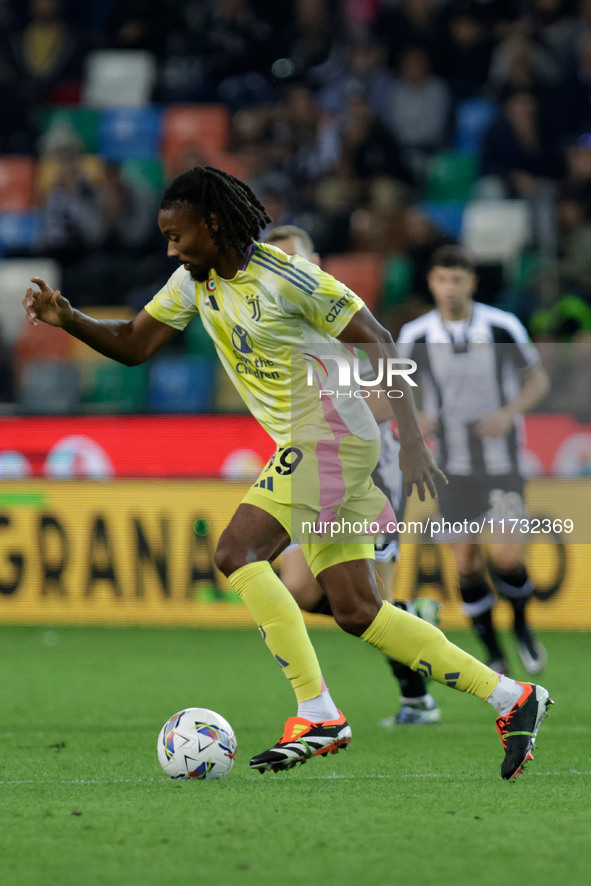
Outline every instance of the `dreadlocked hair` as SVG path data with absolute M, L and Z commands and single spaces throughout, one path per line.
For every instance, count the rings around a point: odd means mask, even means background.
M 225 171 L 209 166 L 197 166 L 176 177 L 166 189 L 161 200 L 160 209 L 163 210 L 187 204 L 196 210 L 205 220 L 210 234 L 217 246 L 221 248 L 228 247 L 243 251 L 251 241 L 259 238 L 261 230 L 271 222 L 265 208 L 248 185 Z M 217 221 L 217 229 L 214 229 L 214 217 Z

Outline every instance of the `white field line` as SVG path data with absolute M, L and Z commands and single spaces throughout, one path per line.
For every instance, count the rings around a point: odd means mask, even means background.
M 30 785 L 44 786 L 67 785 L 92 786 L 96 785 L 103 786 L 121 784 L 131 784 L 166 783 L 166 777 L 151 777 L 153 778 L 121 779 L 104 780 L 100 779 L 81 779 L 42 781 L 38 779 L 26 779 L 0 780 L 0 786 L 19 786 Z M 314 776 L 305 776 L 300 780 L 340 780 L 357 781 L 361 779 L 378 780 L 425 779 L 458 779 L 457 773 L 418 772 L 420 773 L 406 773 L 350 775 L 333 774 Z M 563 777 L 567 775 L 582 776 L 591 776 L 591 770 L 584 771 L 573 769 L 561 771 L 537 771 L 528 769 L 525 773 L 529 776 L 546 777 Z M 471 778 L 481 780 L 486 773 L 482 772 L 469 775 L 462 774 L 461 779 Z M 260 775 L 247 776 L 249 780 L 259 781 Z

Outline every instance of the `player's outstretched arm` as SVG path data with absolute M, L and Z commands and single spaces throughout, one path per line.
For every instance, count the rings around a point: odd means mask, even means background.
M 401 447 L 399 459 L 404 478 L 406 494 L 410 496 L 415 485 L 421 502 L 425 499 L 425 488 L 434 499 L 437 495 L 435 480 L 447 483 L 447 479 L 441 470 L 437 467 L 420 431 L 412 389 L 402 374 L 396 378 L 395 384 L 388 385 L 383 382 L 382 387 L 393 391 L 394 396 L 388 399 L 397 422 Z M 339 337 L 340 340 L 350 344 L 371 345 L 367 352 L 376 373 L 380 374 L 378 359 L 397 358 L 398 353 L 391 335 L 373 316 L 369 310 L 365 307 L 356 313 Z M 397 396 L 401 389 L 403 396 Z
M 41 322 L 62 328 L 100 353 L 126 365 L 136 365 L 144 362 L 176 335 L 176 330 L 154 319 L 144 310 L 140 311 L 133 320 L 97 320 L 72 307 L 69 301 L 57 290 L 52 290 L 42 278 L 31 278 L 38 289 L 28 288 L 23 303 L 27 319 L 32 324 L 36 326 Z

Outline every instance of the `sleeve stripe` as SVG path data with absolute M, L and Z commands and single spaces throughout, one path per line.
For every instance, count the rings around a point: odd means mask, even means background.
M 300 277 L 306 282 L 316 288 L 317 284 L 315 278 L 298 268 L 295 268 L 288 260 L 284 260 L 258 248 L 256 254 L 258 258 L 262 259 L 281 270 L 287 270 Z
M 277 268 L 270 265 L 266 261 L 258 260 L 261 257 L 257 255 L 251 258 L 251 262 L 256 264 L 270 271 L 288 281 L 307 294 L 312 294 L 317 287 L 316 283 L 312 286 L 296 276 L 295 274 L 289 272 L 293 270 L 289 266 L 284 269 L 287 273 L 284 273 Z

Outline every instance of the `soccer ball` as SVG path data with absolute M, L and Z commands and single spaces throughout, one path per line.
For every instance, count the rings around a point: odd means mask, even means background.
M 233 729 L 225 719 L 214 711 L 205 708 L 193 707 L 181 711 L 169 718 L 162 728 L 158 737 L 157 748 L 159 762 L 166 773 L 173 779 L 220 779 L 226 776 L 233 767 L 237 748 L 237 744 Z

